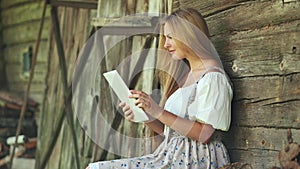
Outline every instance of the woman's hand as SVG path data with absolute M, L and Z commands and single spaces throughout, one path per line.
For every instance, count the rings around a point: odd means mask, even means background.
M 163 109 L 147 94 L 141 91 L 131 90 L 132 95 L 129 96 L 129 98 L 133 98 L 136 99 L 135 104 L 137 106 L 140 108 L 141 108 L 152 117 L 156 119 L 158 119 L 161 115 L 163 113 Z
M 129 104 L 128 106 L 125 102 L 121 102 L 119 105 L 122 109 L 123 110 L 125 119 L 130 120 L 128 121 L 133 121 L 134 117 L 133 111 L 131 110 Z
M 147 113 L 149 118 L 148 122 L 152 121 L 159 118 L 163 111 L 163 109 L 147 94 L 143 92 L 139 91 L 131 90 L 132 95 L 129 96 L 129 98 L 134 98 L 135 100 L 135 105 L 141 108 Z M 130 108 L 131 107 L 124 102 L 121 102 L 119 105 L 122 109 L 124 113 L 125 118 L 130 121 L 133 121 L 134 117 L 134 113 L 133 112 Z

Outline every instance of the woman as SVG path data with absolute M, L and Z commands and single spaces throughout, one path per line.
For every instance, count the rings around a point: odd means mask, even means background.
M 147 113 L 151 120 L 145 123 L 158 133 L 164 133 L 165 139 L 153 154 L 135 158 L 117 160 L 91 163 L 88 168 L 92 169 L 109 168 L 158 168 L 162 169 L 167 168 L 196 168 L 194 169 L 219 168 L 230 163 L 228 154 L 225 147 L 217 136 L 218 130 L 228 131 L 230 125 L 231 113 L 232 90 L 229 79 L 224 71 L 218 54 L 210 41 L 207 26 L 200 13 L 193 9 L 180 9 L 166 18 L 164 24 L 164 47 L 175 60 L 187 60 L 190 69 L 184 79 L 183 85 L 178 87 L 176 91 L 169 96 L 163 108 L 156 104 L 150 96 L 143 92 L 132 90 L 129 97 L 136 99 L 136 105 L 141 108 Z M 122 102 L 119 106 L 123 109 L 126 119 L 132 120 L 134 115 L 129 106 Z

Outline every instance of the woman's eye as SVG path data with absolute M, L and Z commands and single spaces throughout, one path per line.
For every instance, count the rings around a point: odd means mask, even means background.
M 168 39 L 172 39 L 172 37 L 171 36 L 167 36 Z

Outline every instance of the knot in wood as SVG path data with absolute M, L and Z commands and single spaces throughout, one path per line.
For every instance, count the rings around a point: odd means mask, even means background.
M 284 70 L 286 61 L 284 60 L 282 60 L 279 65 L 280 70 L 283 71 Z
M 235 64 L 233 64 L 232 68 L 233 72 L 237 72 L 238 70 L 238 66 Z
M 294 46 L 293 45 L 292 52 L 294 54 L 296 54 L 297 50 L 298 49 Z

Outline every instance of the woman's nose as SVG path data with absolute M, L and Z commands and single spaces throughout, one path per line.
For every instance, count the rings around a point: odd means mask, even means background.
M 167 37 L 164 44 L 164 48 L 169 48 L 170 47 L 170 43 L 168 38 Z

